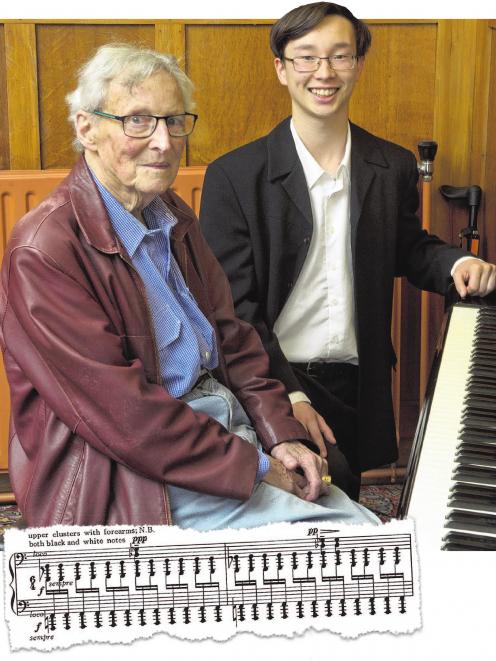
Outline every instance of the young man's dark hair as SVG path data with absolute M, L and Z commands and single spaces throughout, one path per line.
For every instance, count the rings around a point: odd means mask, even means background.
M 371 34 L 367 26 L 353 15 L 346 7 L 337 4 L 326 2 L 318 2 L 297 7 L 286 14 L 275 23 L 271 31 L 270 40 L 271 49 L 276 57 L 283 59 L 284 49 L 288 42 L 303 36 L 314 29 L 327 16 L 342 16 L 351 22 L 355 31 L 357 50 L 357 55 L 361 57 L 365 56 L 371 44 Z

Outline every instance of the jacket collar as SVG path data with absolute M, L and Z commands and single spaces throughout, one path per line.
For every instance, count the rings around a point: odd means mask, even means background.
M 117 238 L 109 219 L 103 202 L 84 158 L 80 157 L 67 179 L 67 184 L 70 198 L 76 219 L 86 240 L 96 249 L 106 253 L 116 253 L 121 252 Z M 171 240 L 176 241 L 182 241 L 191 223 L 195 221 L 195 217 L 193 213 L 176 194 L 169 190 L 161 197 L 178 220 L 171 234 Z
M 268 179 L 272 181 L 289 173 L 298 165 L 299 161 L 291 134 L 290 127 L 290 116 L 278 124 L 267 137 L 268 151 Z M 360 169 L 364 163 L 372 164 L 387 168 L 389 164 L 378 144 L 376 139 L 371 134 L 350 122 L 352 146 L 352 169 L 356 166 Z

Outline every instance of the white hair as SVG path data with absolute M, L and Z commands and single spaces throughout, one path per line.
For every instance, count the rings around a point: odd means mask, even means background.
M 89 112 L 103 109 L 110 83 L 120 76 L 122 84 L 130 90 L 158 71 L 164 71 L 174 77 L 182 93 L 185 109 L 188 113 L 194 109 L 192 98 L 194 86 L 190 79 L 180 68 L 175 56 L 123 43 L 112 43 L 101 46 L 90 60 L 79 69 L 78 76 L 78 83 L 77 88 L 65 97 L 69 108 L 69 119 L 75 130 L 76 126 L 76 114 L 80 109 Z M 74 144 L 77 151 L 82 152 L 84 148 L 76 137 Z

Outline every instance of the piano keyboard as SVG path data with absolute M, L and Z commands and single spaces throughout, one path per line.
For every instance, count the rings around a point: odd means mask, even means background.
M 442 352 L 433 370 L 438 370 L 433 393 L 426 399 L 419 423 L 408 469 L 408 475 L 400 505 L 400 516 L 410 516 L 416 520 L 417 530 L 429 539 L 435 547 L 447 550 L 496 550 L 496 308 L 459 304 L 452 308 Z

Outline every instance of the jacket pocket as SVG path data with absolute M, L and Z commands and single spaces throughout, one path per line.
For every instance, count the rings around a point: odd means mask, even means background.
M 179 337 L 181 330 L 181 321 L 175 315 L 173 311 L 167 303 L 162 303 L 161 308 L 155 316 L 154 323 L 155 323 L 156 343 L 159 350 L 160 351 L 166 348 Z

